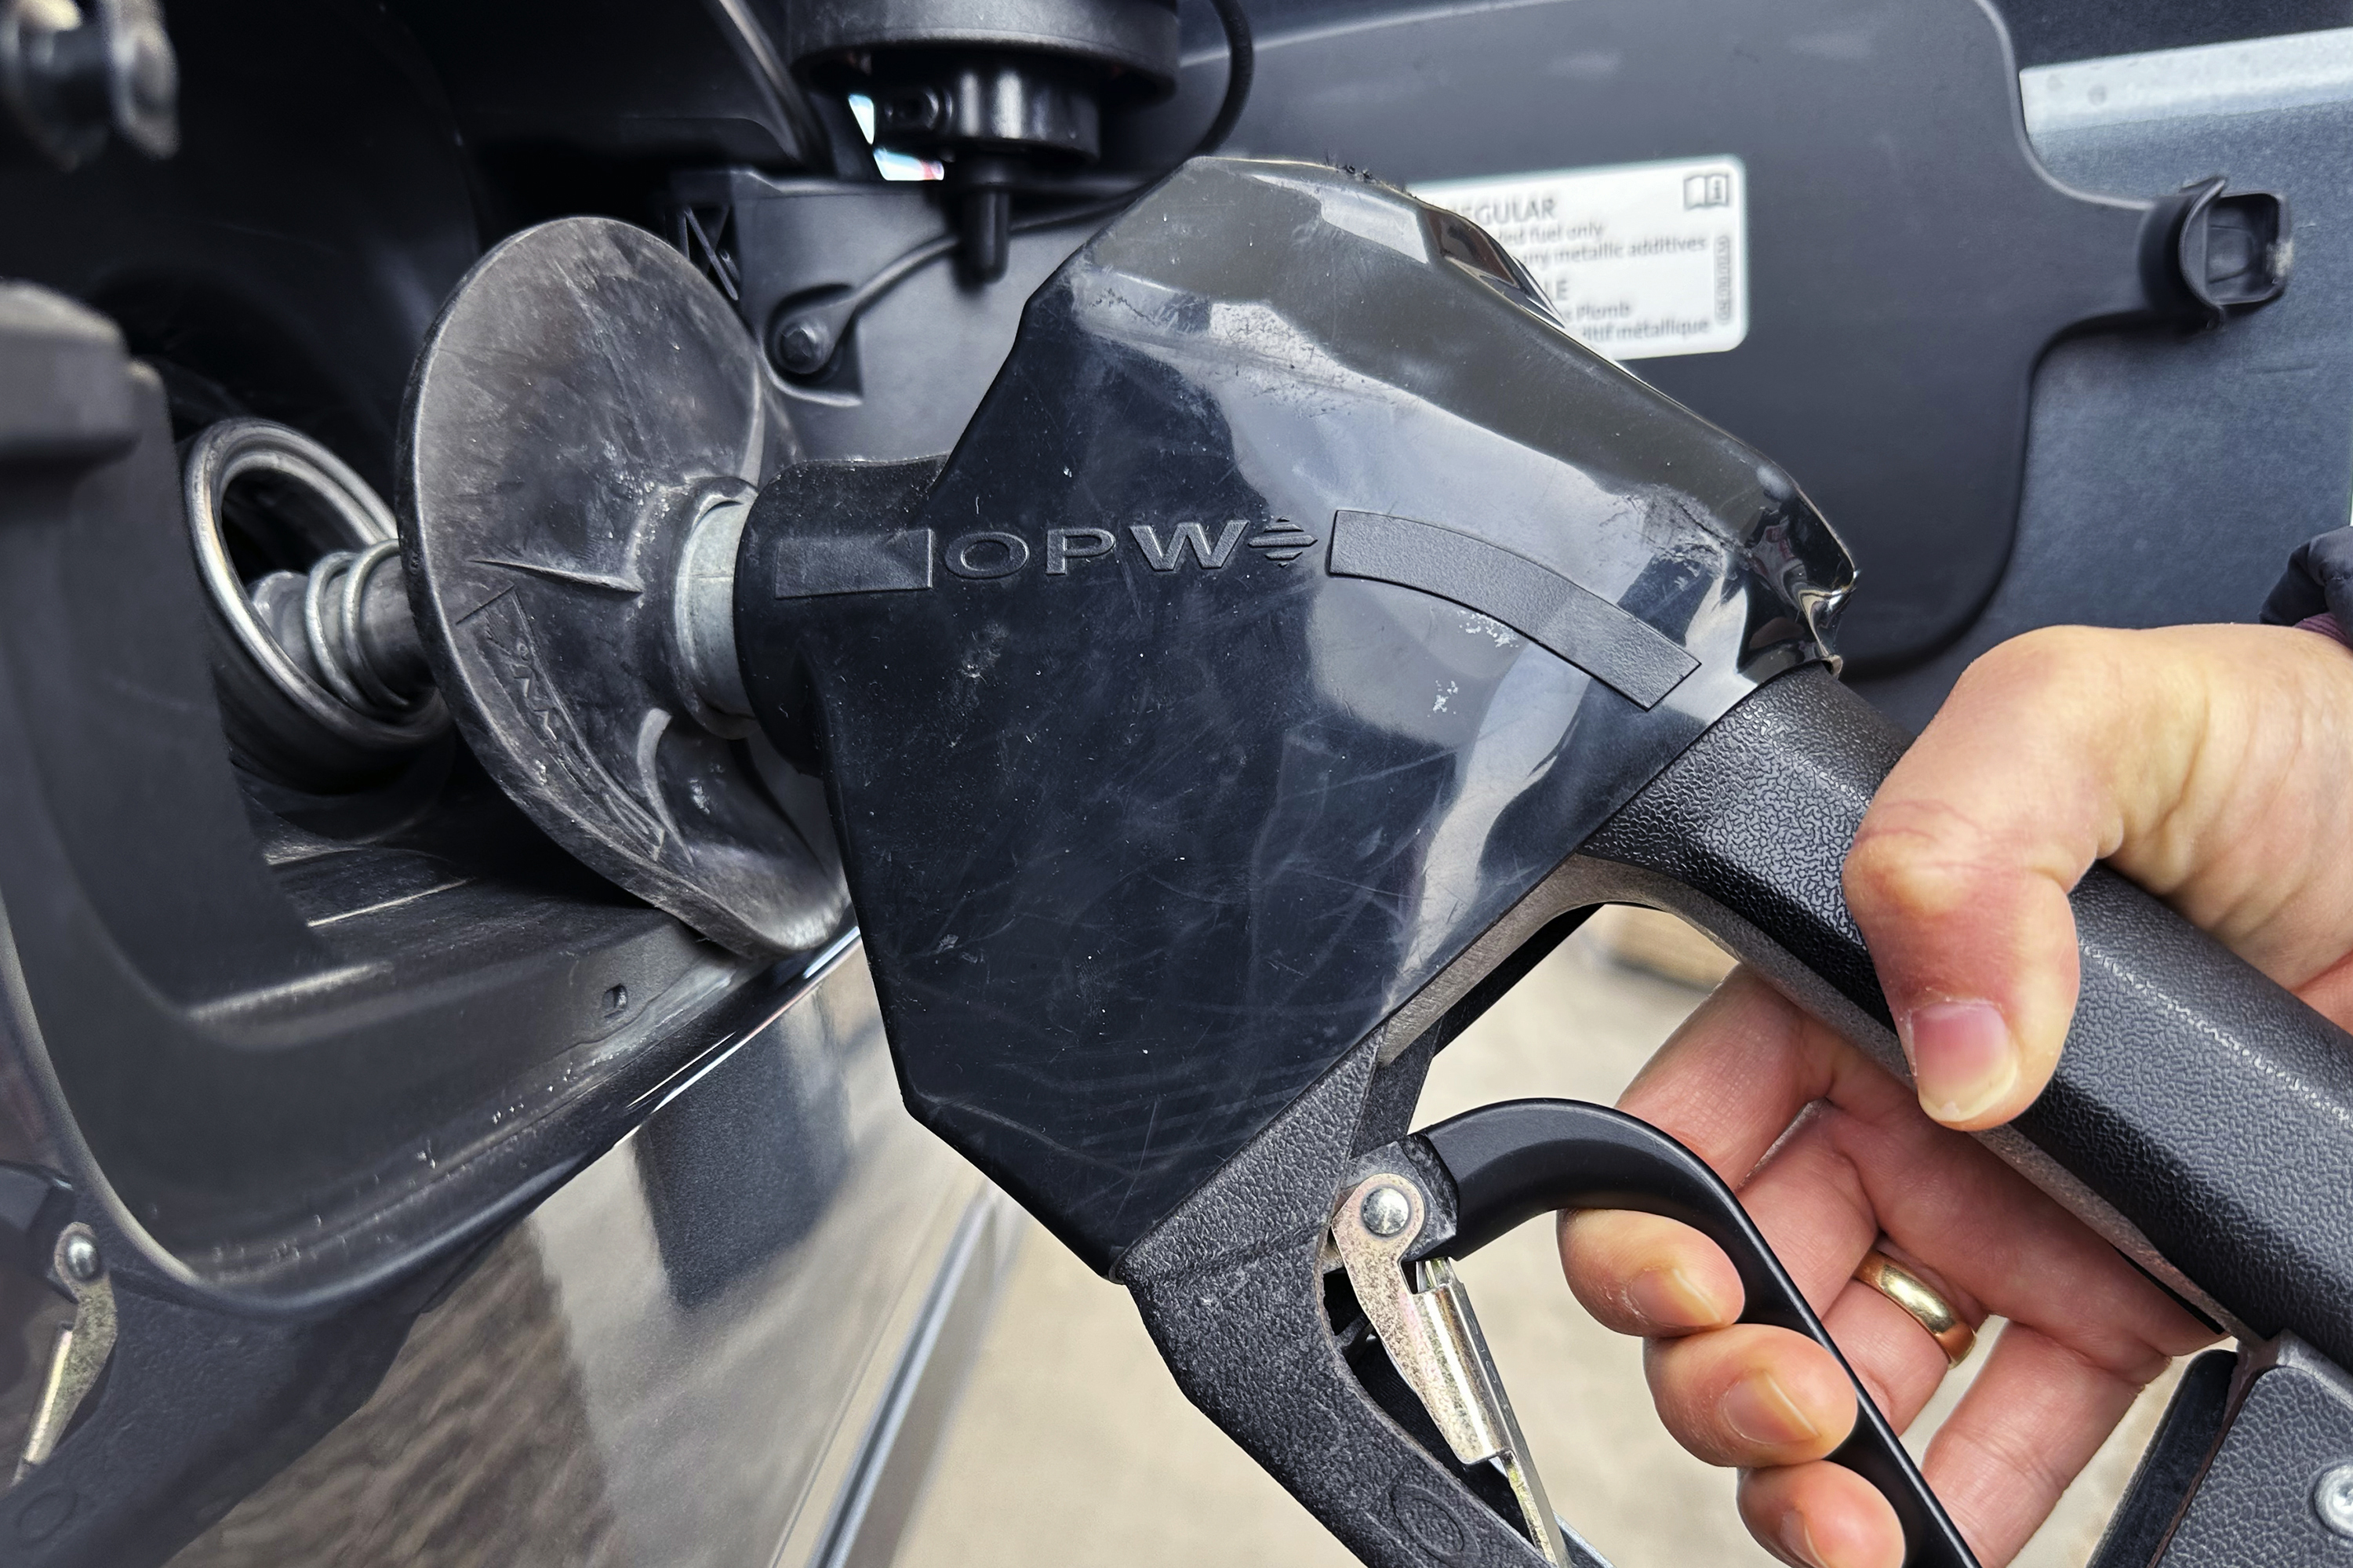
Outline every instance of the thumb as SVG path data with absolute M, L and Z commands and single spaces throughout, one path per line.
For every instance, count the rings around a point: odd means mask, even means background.
M 2035 632 L 1996 648 L 1969 667 L 1934 721 L 1891 773 L 1868 810 L 1844 867 L 1846 900 L 1869 947 L 1925 1110 L 1942 1124 L 1972 1130 L 2004 1123 L 2033 1101 L 2053 1071 L 2076 1001 L 2080 968 L 2069 893 L 2093 862 L 2116 853 L 2140 824 L 2163 822 L 2196 762 L 2205 709 L 2192 662 L 2168 658 L 2145 644 L 2164 635 L 2073 628 Z

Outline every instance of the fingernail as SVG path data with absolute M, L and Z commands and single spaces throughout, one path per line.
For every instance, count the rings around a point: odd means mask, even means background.
M 1778 1531 L 1780 1542 L 1785 1551 L 1810 1568 L 1829 1568 L 1827 1562 L 1813 1542 L 1805 1515 L 1792 1509 L 1784 1517 Z
M 1913 1065 L 1920 1104 L 1936 1119 L 1948 1124 L 1979 1117 L 2010 1094 L 2020 1077 L 2020 1056 L 2001 1012 L 1991 1004 L 1978 1000 L 1925 1004 L 1909 1012 L 1903 1040 Z
M 1629 1306 L 1645 1323 L 1662 1329 L 1702 1329 L 1722 1324 L 1729 1314 L 1679 1266 L 1644 1269 L 1631 1279 L 1625 1289 Z
M 1726 1423 L 1742 1438 L 1762 1446 L 1779 1446 L 1807 1442 L 1816 1437 L 1820 1430 L 1770 1374 L 1755 1373 L 1735 1383 L 1723 1397 L 1722 1411 Z

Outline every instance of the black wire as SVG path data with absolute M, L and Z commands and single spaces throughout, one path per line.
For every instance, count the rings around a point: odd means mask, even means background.
M 1210 0 L 1225 35 L 1228 47 L 1228 80 L 1219 112 L 1189 156 L 1207 155 L 1218 150 L 1231 133 L 1246 107 L 1254 77 L 1254 43 L 1251 27 L 1238 0 Z
M 1012 227 L 1017 233 L 1056 227 L 1117 211 L 1190 159 L 1215 154 L 1229 137 L 1246 108 L 1254 79 L 1255 53 L 1253 31 L 1239 0 L 1210 0 L 1228 44 L 1228 79 L 1217 114 L 1194 146 L 1175 164 L 1111 197 L 1097 199 L 1079 207 L 1041 215 Z
M 1177 162 L 1113 196 L 1059 213 L 1041 215 L 1016 229 L 1056 227 L 1103 213 L 1117 211 L 1192 158 L 1213 154 L 1231 134 L 1246 108 L 1254 79 L 1255 50 L 1252 28 L 1238 0 L 1209 0 L 1225 35 L 1228 49 L 1228 77 L 1219 111 L 1200 138 Z
M 1091 200 L 1080 206 L 1038 214 L 1010 225 L 1009 233 L 1031 232 L 1113 216 L 1187 160 L 1214 154 L 1230 135 L 1246 108 L 1254 79 L 1255 55 L 1252 29 L 1239 0 L 1210 0 L 1229 47 L 1227 80 L 1218 112 L 1197 143 L 1176 163 L 1111 197 Z M 857 316 L 914 272 L 955 249 L 954 237 L 925 242 L 887 263 L 844 298 L 797 313 L 792 322 L 820 314 L 840 318 L 830 323 L 828 364 Z

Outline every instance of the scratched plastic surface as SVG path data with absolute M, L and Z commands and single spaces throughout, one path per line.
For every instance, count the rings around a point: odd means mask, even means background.
M 1708 725 L 1761 682 L 1825 653 L 1830 624 L 1853 575 L 1839 542 L 1786 474 L 1571 339 L 1493 242 L 1461 219 L 1323 165 L 1208 161 L 1189 164 L 1080 252 L 1032 300 L 1008 365 L 945 469 L 907 466 L 900 503 L 878 503 L 876 471 L 788 471 L 754 508 L 737 576 L 739 638 L 749 689 L 780 747 L 804 747 L 812 693 L 858 910 L 910 1106 L 1103 1270 L 1338 1058 L 1374 1032 Z

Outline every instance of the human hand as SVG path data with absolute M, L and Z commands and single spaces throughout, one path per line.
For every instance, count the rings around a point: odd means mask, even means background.
M 2009 1563 L 2150 1378 L 2212 1335 L 2072 1216 L 1962 1132 L 2000 1125 L 2031 1103 L 2054 1067 L 2076 998 L 2078 953 L 2067 893 L 2094 861 L 2106 860 L 2341 1024 L 2353 1017 L 2353 653 L 2331 640 L 2291 628 L 2202 627 L 2137 632 L 2063 629 L 2021 637 L 1978 660 L 1876 797 L 1846 864 L 1845 887 L 1917 1078 L 1916 1095 L 1746 971 L 1736 972 L 1644 1069 L 1620 1105 L 1684 1140 L 1735 1187 L 1880 1406 L 1899 1431 L 1919 1413 L 1947 1371 L 1944 1353 L 1910 1315 L 1851 1277 L 1874 1245 L 1915 1268 L 1973 1324 L 1992 1314 L 2010 1319 L 1980 1375 L 1927 1450 L 1926 1476 L 1988 1568 Z M 1726 1258 L 1696 1232 L 1652 1215 L 1595 1212 L 1563 1217 L 1561 1255 L 1573 1290 L 1600 1321 L 1649 1340 L 1645 1364 L 1662 1418 L 1702 1458 L 1744 1467 L 1740 1504 L 1752 1533 L 1784 1560 L 1821 1568 L 1896 1568 L 1903 1544 L 1892 1510 L 1860 1477 L 1821 1460 L 1852 1428 L 1854 1399 L 1833 1358 L 1790 1331 L 1735 1324 L 1742 1291 Z

